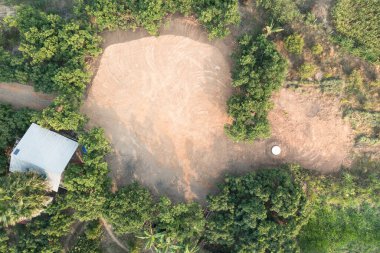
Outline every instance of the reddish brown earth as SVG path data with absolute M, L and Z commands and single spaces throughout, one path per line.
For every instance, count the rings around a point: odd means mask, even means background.
M 9 104 L 17 108 L 29 107 L 30 108 L 40 110 L 46 107 L 51 103 L 54 98 L 54 96 L 34 91 L 33 87 L 28 85 L 23 85 L 15 83 L 0 83 L 0 102 L 4 104 Z
M 269 116 L 273 134 L 269 139 L 252 143 L 234 143 L 225 136 L 223 127 L 229 120 L 226 111 L 226 102 L 232 93 L 230 82 L 230 65 L 231 42 L 209 42 L 206 35 L 196 26 L 183 19 L 176 19 L 162 31 L 159 37 L 148 36 L 141 31 L 133 32 L 129 31 L 108 33 L 104 34 L 104 53 L 100 61 L 98 70 L 82 110 L 90 117 L 90 126 L 100 126 L 104 128 L 114 150 L 108 159 L 112 170 L 112 178 L 119 186 L 137 180 L 148 186 L 155 192 L 167 195 L 175 199 L 194 199 L 205 200 L 206 195 L 214 191 L 225 173 L 239 174 L 264 165 L 271 166 L 282 163 L 298 163 L 307 168 L 326 172 L 338 170 L 345 161 L 352 147 L 352 136 L 350 126 L 341 119 L 338 102 L 332 99 L 323 97 L 317 93 L 299 93 L 284 88 L 273 96 L 274 107 Z M 278 144 L 284 149 L 280 157 L 273 157 L 269 151 L 273 144 Z

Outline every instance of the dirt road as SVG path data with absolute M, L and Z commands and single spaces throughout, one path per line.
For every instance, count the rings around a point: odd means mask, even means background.
M 232 92 L 230 84 L 230 61 L 231 45 L 221 41 L 208 42 L 206 35 L 197 27 L 182 20 L 176 20 L 163 30 L 160 37 L 147 36 L 142 32 L 118 32 L 104 34 L 105 50 L 83 110 L 91 118 L 90 125 L 98 125 L 105 128 L 107 136 L 111 140 L 114 151 L 109 158 L 114 181 L 120 186 L 137 179 L 155 192 L 168 195 L 174 199 L 197 199 L 204 201 L 207 194 L 213 192 L 225 173 L 239 174 L 261 166 L 295 162 L 307 168 L 323 171 L 333 171 L 338 169 L 345 160 L 352 146 L 351 128 L 341 118 L 337 101 L 323 97 L 318 94 L 299 93 L 285 89 L 274 95 L 274 107 L 269 117 L 273 134 L 269 139 L 252 143 L 234 143 L 224 135 L 224 126 L 229 120 L 226 110 L 226 102 Z M 283 150 L 281 157 L 273 157 L 269 151 L 273 144 L 279 144 Z
M 42 110 L 50 104 L 54 98 L 54 96 L 34 91 L 32 86 L 18 84 L 16 83 L 0 83 L 0 103 L 9 104 L 17 108 L 26 107 L 38 110 Z

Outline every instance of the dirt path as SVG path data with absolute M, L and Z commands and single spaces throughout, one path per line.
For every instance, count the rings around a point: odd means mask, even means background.
M 333 171 L 340 168 L 352 146 L 351 129 L 341 118 L 337 101 L 323 97 L 318 94 L 299 93 L 289 90 L 283 89 L 274 96 L 274 107 L 269 117 L 273 132 L 272 138 L 251 144 L 245 143 L 233 143 L 224 135 L 224 126 L 229 120 L 226 110 L 226 102 L 232 92 L 230 84 L 230 54 L 233 43 L 220 41 L 208 42 L 207 37 L 199 28 L 180 18 L 164 29 L 159 37 L 146 36 L 143 32 L 118 32 L 104 34 L 105 49 L 83 110 L 91 119 L 90 124 L 104 127 L 114 149 L 113 153 L 109 158 L 114 181 L 121 185 L 137 180 L 148 186 L 155 192 L 168 195 L 174 199 L 197 199 L 204 201 L 207 194 L 214 191 L 225 173 L 242 173 L 264 165 L 272 166 L 277 164 L 295 162 L 307 168 L 323 171 Z M 271 146 L 276 143 L 282 145 L 283 151 L 281 157 L 273 157 L 269 151 Z
M 47 107 L 51 103 L 55 96 L 34 91 L 32 86 L 18 84 L 16 83 L 0 83 L 0 103 L 9 104 L 17 108 L 27 107 L 38 110 L 41 110 Z
M 110 225 L 102 218 L 100 218 L 100 220 L 107 233 L 114 242 L 122 249 L 126 252 L 130 252 L 128 250 L 120 241 L 114 234 L 112 230 Z

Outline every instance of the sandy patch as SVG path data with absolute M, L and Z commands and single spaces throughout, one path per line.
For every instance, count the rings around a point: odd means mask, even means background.
M 228 120 L 226 112 L 226 101 L 231 94 L 230 79 L 230 58 L 231 46 L 219 41 L 209 43 L 205 34 L 196 27 L 182 20 L 177 20 L 163 30 L 160 37 L 147 36 L 142 32 L 118 32 L 105 34 L 105 49 L 83 110 L 91 119 L 90 125 L 97 125 L 105 128 L 107 136 L 111 140 L 114 151 L 109 158 L 113 178 L 120 186 L 136 179 L 159 193 L 168 195 L 176 199 L 197 199 L 204 200 L 206 195 L 214 190 L 225 173 L 241 173 L 263 165 L 273 165 L 285 162 L 297 162 L 308 168 L 329 171 L 337 170 L 345 159 L 352 145 L 350 129 L 341 119 L 336 101 L 326 100 L 314 95 L 298 93 L 284 89 L 274 96 L 275 106 L 269 117 L 273 128 L 273 138 L 251 144 L 235 144 L 225 136 L 223 127 Z M 284 148 L 281 157 L 273 157 L 268 150 L 274 143 L 278 143 Z
M 23 85 L 15 83 L 0 83 L 0 102 L 4 104 L 9 104 L 17 108 L 28 107 L 34 109 L 41 110 L 45 108 L 50 105 L 55 96 L 39 92 L 35 92 L 33 87 L 28 85 Z

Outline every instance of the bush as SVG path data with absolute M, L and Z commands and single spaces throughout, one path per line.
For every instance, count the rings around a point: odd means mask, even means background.
M 209 34 L 210 39 L 218 38 L 222 38 L 228 35 L 231 32 L 228 28 L 229 25 L 235 25 L 239 24 L 240 20 L 240 16 L 238 10 L 238 0 L 229 0 L 221 1 L 215 0 L 207 1 L 199 0 L 195 0 L 193 8 L 196 15 L 201 24 L 205 27 Z
M 227 177 L 224 183 L 220 188 L 220 193 L 209 198 L 211 215 L 207 225 L 206 238 L 211 247 L 217 249 L 216 252 L 297 252 L 297 246 L 296 237 L 301 227 L 307 222 L 309 215 L 308 202 L 305 193 L 302 188 L 300 179 L 297 174 L 299 168 L 294 166 L 272 169 L 264 169 L 239 177 Z
M 285 24 L 300 20 L 302 16 L 297 5 L 296 4 L 294 0 L 256 0 L 256 4 L 259 6 L 263 7 L 265 10 L 269 12 L 271 19 L 281 24 Z
M 46 92 L 61 92 L 73 96 L 80 97 L 89 79 L 86 69 L 85 58 L 97 56 L 101 51 L 99 47 L 100 39 L 90 28 L 77 21 L 71 20 L 65 20 L 57 15 L 45 13 L 26 6 L 19 8 L 15 16 L 7 17 L 6 22 L 10 27 L 18 30 L 20 34 L 20 44 L 19 49 L 22 54 L 22 63 L 31 81 L 33 82 L 36 89 Z M 66 85 L 70 87 L 63 87 Z
M 285 41 L 285 47 L 288 52 L 291 53 L 298 55 L 301 55 L 303 50 L 304 45 L 304 41 L 303 37 L 299 34 L 294 34 L 289 36 L 288 36 Z
M 380 5 L 377 0 L 338 0 L 333 8 L 332 13 L 334 23 L 337 33 L 334 37 L 335 42 L 339 43 L 343 48 L 355 55 L 372 62 L 379 63 L 380 57 L 380 46 L 379 48 L 380 40 L 380 23 L 379 21 Z
M 100 222 L 95 221 L 86 225 L 84 234 L 80 235 L 76 243 L 73 248 L 68 252 L 70 253 L 101 253 L 101 243 L 102 229 L 99 223 Z
M 311 63 L 304 63 L 306 64 L 302 64 L 298 71 L 299 72 L 299 76 L 301 80 L 309 79 L 310 78 L 314 77 L 317 71 L 317 66 Z
M 185 15 L 189 15 L 191 13 L 195 13 L 199 21 L 206 29 L 209 33 L 209 38 L 218 38 L 223 37 L 229 34 L 228 25 L 239 24 L 240 18 L 238 11 L 238 0 L 219 1 L 213 0 L 209 1 L 197 0 L 171 0 L 165 1 L 161 0 L 153 1 L 146 0 L 140 1 L 100 0 L 90 1 L 80 1 L 76 8 L 78 13 L 86 13 L 96 26 L 101 30 L 107 29 L 114 30 L 119 28 L 123 29 L 136 28 L 140 26 L 144 28 L 152 35 L 157 35 L 164 18 L 171 13 L 179 12 Z
M 272 92 L 280 87 L 285 78 L 286 72 L 286 62 L 276 50 L 274 45 L 263 34 L 255 39 L 252 36 L 246 35 L 239 39 L 239 47 L 234 56 L 235 62 L 235 68 L 232 74 L 233 81 L 232 85 L 237 88 L 238 94 L 233 95 L 227 102 L 228 108 L 228 113 L 233 119 L 232 125 L 225 125 L 226 134 L 235 141 L 251 141 L 257 138 L 262 138 L 268 136 L 270 131 L 267 116 L 268 112 L 271 107 L 270 100 Z
M 47 197 L 48 185 L 44 178 L 34 173 L 23 173 L 15 172 L 4 177 L 0 177 L 0 225 L 6 227 L 10 225 L 14 225 L 22 219 L 27 219 L 36 214 L 44 208 L 49 198 Z
M 323 53 L 324 49 L 322 45 L 320 44 L 315 44 L 311 49 L 313 55 L 321 55 Z
M 130 233 L 135 233 L 141 231 L 146 221 L 147 221 L 152 217 L 152 213 L 153 203 L 152 197 L 149 191 L 138 184 L 134 183 L 118 190 L 114 195 L 109 198 L 105 204 L 104 212 L 104 216 L 107 220 L 112 225 L 113 229 L 116 233 L 120 235 Z

